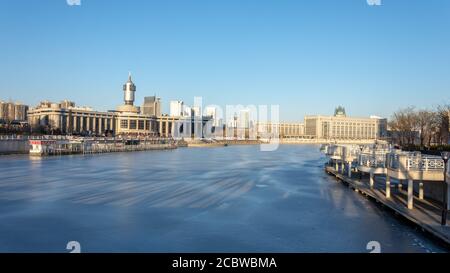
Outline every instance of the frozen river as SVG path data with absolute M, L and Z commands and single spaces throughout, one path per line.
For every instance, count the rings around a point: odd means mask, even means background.
M 337 182 L 323 172 L 324 157 L 320 154 L 318 145 L 285 145 L 273 152 L 259 152 L 259 145 L 210 148 L 181 148 L 171 151 L 158 151 L 53 157 L 33 159 L 25 155 L 0 157 L 0 252 L 68 252 L 65 245 L 70 241 L 79 241 L 82 252 L 368 252 L 365 247 L 369 241 L 379 241 L 382 252 L 442 252 L 446 250 L 392 214 Z

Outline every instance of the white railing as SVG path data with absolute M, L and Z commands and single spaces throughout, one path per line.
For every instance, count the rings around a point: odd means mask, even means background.
M 374 168 L 385 168 L 386 166 L 386 153 L 373 153 L 371 154 L 360 154 L 358 160 L 358 165 L 363 166 Z
M 437 156 L 421 155 L 423 156 L 419 156 L 413 157 L 411 156 L 407 158 L 407 166 L 408 170 L 411 169 L 425 171 L 438 171 L 442 172 L 444 169 L 444 162 L 441 157 Z
M 424 171 L 436 171 L 443 172 L 444 168 L 444 162 L 440 156 L 423 155 L 419 152 L 399 152 L 395 153 L 391 153 L 387 155 L 388 160 L 388 164 L 389 168 L 394 169 L 401 170 Z
M 340 158 L 344 155 L 343 146 L 335 145 L 330 145 L 327 150 L 326 155 L 336 159 L 339 158 Z
M 321 148 L 325 153 L 327 157 L 328 156 L 333 159 L 342 160 L 350 160 L 352 161 L 358 158 L 359 153 L 360 154 L 361 150 L 360 146 L 356 145 L 344 145 L 330 144 L 325 147 Z
M 347 157 L 357 157 L 361 152 L 361 148 L 359 146 L 355 145 L 347 145 L 345 146 L 344 147 L 344 155 Z
M 358 158 L 358 165 L 363 166 L 375 168 L 384 168 L 388 165 L 386 164 L 387 158 L 387 154 L 391 152 L 391 149 L 386 145 L 380 146 L 382 145 L 366 145 L 368 146 L 364 146 Z

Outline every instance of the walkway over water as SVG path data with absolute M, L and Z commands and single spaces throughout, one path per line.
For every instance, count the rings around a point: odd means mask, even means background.
M 391 194 L 390 198 L 386 198 L 386 178 L 377 176 L 374 180 L 372 188 L 370 185 L 370 178 L 354 179 L 349 178 L 335 171 L 334 167 L 326 167 L 326 171 L 334 175 L 346 183 L 352 188 L 380 202 L 419 226 L 450 245 L 450 226 L 441 226 L 441 205 L 431 200 L 427 200 L 418 197 L 414 197 L 414 210 L 408 209 L 408 191 L 403 190 L 402 188 L 396 187 L 392 190 L 396 191 Z M 450 222 L 450 216 L 447 216 L 447 221 Z
M 275 152 L 259 152 L 259 145 L 206 148 L 185 148 L 173 150 L 56 157 L 31 159 L 26 155 L 0 157 L 0 222 L 0 251 L 21 251 L 64 252 L 68 241 L 80 241 L 83 252 L 113 251 L 154 252 L 367 252 L 366 246 L 369 241 L 379 241 L 383 252 L 442 252 L 446 250 L 400 218 L 339 183 L 323 171 L 323 165 L 327 160 L 316 145 L 282 145 Z

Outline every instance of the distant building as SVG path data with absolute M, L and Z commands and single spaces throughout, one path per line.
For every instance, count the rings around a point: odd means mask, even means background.
M 258 137 L 262 138 L 273 137 L 277 136 L 282 139 L 315 139 L 332 141 L 335 140 L 369 140 L 382 139 L 387 137 L 387 119 L 375 116 L 367 118 L 348 117 L 344 107 L 339 106 L 335 110 L 333 116 L 327 116 L 317 115 L 305 116 L 303 123 L 269 122 L 258 122 L 257 127 Z
M 118 106 L 115 111 L 99 112 L 87 107 L 77 107 L 74 102 L 65 100 L 59 103 L 54 103 L 46 101 L 41 102 L 38 106 L 29 110 L 28 115 L 29 124 L 34 127 L 37 126 L 43 126 L 57 130 L 64 134 L 102 135 L 107 133 L 111 133 L 117 135 L 145 135 L 167 137 L 172 137 L 177 129 L 185 131 L 189 135 L 196 130 L 202 134 L 202 129 L 208 120 L 203 118 L 197 121 L 185 120 L 180 111 L 177 116 L 160 115 L 160 99 L 155 97 L 147 97 L 142 108 L 135 106 L 134 103 L 136 88 L 129 74 L 128 80 L 123 86 L 124 104 Z M 177 126 L 181 123 L 187 123 L 182 126 Z
M 0 120 L 7 121 L 5 120 L 9 117 L 8 112 L 8 107 L 7 103 L 6 103 L 2 101 L 0 101 Z
M 221 117 L 219 117 L 219 115 L 217 107 L 213 106 L 208 106 L 205 108 L 205 112 L 206 116 L 211 117 L 214 128 L 215 127 L 223 126 L 222 125 L 223 122 Z
M 6 102 L 0 101 L 0 119 L 4 120 L 5 122 L 20 121 L 26 121 L 27 119 L 28 106 L 20 103 Z
M 251 128 L 250 127 L 250 110 L 248 109 L 244 109 L 239 112 L 238 121 L 238 128 L 245 129 Z
M 289 123 L 283 122 L 278 123 L 266 122 L 257 123 L 258 136 L 262 138 L 266 138 L 268 134 L 273 137 L 284 138 L 303 138 L 304 134 L 304 123 L 297 123 L 293 122 Z
M 198 117 L 202 116 L 201 109 L 201 108 L 197 106 L 193 106 L 192 108 L 191 106 L 192 112 L 192 116 L 197 117 Z
M 133 134 L 156 135 L 158 127 L 156 117 L 142 114 L 139 107 L 134 106 L 134 103 L 136 87 L 129 74 L 128 81 L 123 85 L 124 99 L 124 104 L 117 107 L 115 111 L 102 112 L 96 111 L 88 107 L 77 107 L 74 102 L 66 100 L 59 103 L 53 103 L 46 101 L 40 103 L 37 107 L 30 109 L 29 114 L 29 122 L 31 126 L 46 126 L 53 129 L 57 129 L 63 134 L 77 134 L 102 135 L 111 132 L 115 134 Z
M 63 134 L 84 134 L 82 133 L 102 134 L 108 131 L 116 132 L 116 127 L 117 115 L 112 112 L 97 112 L 88 107 L 77 107 L 73 102 L 69 104 L 65 101 L 58 103 L 54 103 L 43 101 L 37 106 L 29 110 L 28 119 L 30 126 L 34 127 L 41 126 L 47 127 L 53 129 L 58 130 Z
M 347 117 L 345 110 L 343 107 L 336 108 L 334 116 L 324 116 L 320 115 L 308 116 L 305 117 L 305 135 L 314 138 L 332 140 L 368 140 L 384 138 L 387 136 L 387 119 L 374 116 L 367 118 Z
M 144 103 L 142 107 L 142 114 L 152 116 L 161 116 L 161 100 L 155 96 L 150 96 L 148 97 L 144 97 Z
M 184 102 L 182 101 L 170 101 L 169 114 L 171 116 L 175 117 L 179 117 L 184 116 Z
M 14 120 L 17 121 L 26 121 L 27 119 L 27 113 L 29 108 L 27 105 L 19 104 L 21 103 L 16 103 L 14 109 Z
M 188 117 L 192 117 L 193 115 L 193 109 L 190 107 L 186 105 L 184 105 L 183 114 L 183 116 Z

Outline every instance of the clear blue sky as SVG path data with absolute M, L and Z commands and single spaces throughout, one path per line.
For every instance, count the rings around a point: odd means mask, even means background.
M 450 0 L 382 0 L 382 6 L 370 6 L 363 0 L 144 0 L 82 0 L 81 6 L 68 6 L 65 0 L 2 0 L 0 10 L 0 99 L 11 99 L 34 105 L 41 100 L 59 101 L 66 98 L 101 110 L 113 109 L 122 102 L 122 86 L 131 70 L 137 87 L 137 104 L 141 104 L 144 96 L 156 94 L 162 98 L 164 111 L 168 111 L 168 102 L 179 98 L 192 105 L 194 96 L 203 96 L 205 104 L 280 104 L 281 119 L 288 121 L 302 120 L 305 114 L 331 114 L 337 105 L 345 106 L 348 114 L 358 116 L 378 115 L 389 117 L 393 111 L 406 106 L 430 107 L 450 100 Z

